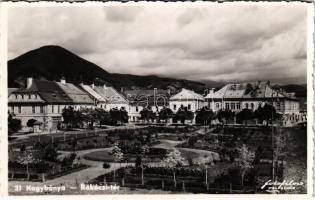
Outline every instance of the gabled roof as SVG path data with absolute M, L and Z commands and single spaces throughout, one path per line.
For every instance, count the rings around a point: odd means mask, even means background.
M 209 93 L 205 98 L 226 98 L 224 99 L 233 98 L 275 98 L 277 97 L 282 98 L 286 96 L 282 93 L 271 88 L 270 86 L 271 85 L 266 82 L 248 82 L 244 83 L 231 83 L 224 86 L 224 87 L 217 91 L 213 93 Z
M 186 89 L 183 88 L 180 92 L 171 97 L 170 100 L 183 100 L 187 99 L 192 100 L 190 99 L 194 100 L 197 100 L 204 101 L 204 97 L 202 95 L 198 94 L 193 91 Z
M 99 94 L 94 90 L 93 89 L 92 87 L 88 85 L 80 84 L 81 87 L 95 99 L 100 102 L 105 102 L 105 99 Z
M 80 103 L 93 104 L 94 102 L 89 96 L 88 94 L 77 87 L 74 84 L 70 83 L 65 83 L 57 82 L 57 84 L 69 97 L 72 101 L 74 103 Z
M 111 104 L 123 104 L 128 103 L 127 99 L 115 89 L 113 87 L 99 86 L 95 86 L 94 89 L 100 96 L 106 100 L 106 103 Z
M 53 81 L 39 80 L 34 79 L 32 82 L 31 86 L 28 88 L 23 88 L 15 91 L 12 93 L 35 93 L 41 96 L 41 97 L 45 102 L 50 103 L 71 103 L 72 101 L 62 89 L 54 82 Z

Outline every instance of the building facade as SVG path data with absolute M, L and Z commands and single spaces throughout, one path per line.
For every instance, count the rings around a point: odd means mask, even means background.
M 170 98 L 169 108 L 175 113 L 177 112 L 179 108 L 183 107 L 187 107 L 188 110 L 194 112 L 204 107 L 205 103 L 205 99 L 202 95 L 198 94 L 191 90 L 186 89 L 182 89 L 181 91 Z
M 67 95 L 55 82 L 51 81 L 37 80 L 31 78 L 27 78 L 27 87 L 20 89 L 14 91 L 9 94 L 8 101 L 8 105 L 9 113 L 13 115 L 16 118 L 20 119 L 23 127 L 27 127 L 27 123 L 29 119 L 34 119 L 42 124 L 41 129 L 44 130 L 55 130 L 60 122 L 62 121 L 62 112 L 63 108 L 71 105 L 72 101 Z
M 128 90 L 124 91 L 124 93 L 127 98 L 129 102 L 129 107 L 128 111 L 129 119 L 130 122 L 135 122 L 139 121 L 141 116 L 140 113 L 144 108 L 151 108 L 151 109 L 154 113 L 158 113 L 163 107 L 168 107 L 169 105 L 169 99 L 171 94 L 170 90 L 166 90 L 154 88 L 153 90 Z
M 299 101 L 295 98 L 293 94 L 285 93 L 284 91 L 280 91 L 276 90 L 271 87 L 269 82 L 257 82 L 255 83 L 234 83 L 225 85 L 225 86 L 217 91 L 214 91 L 214 89 L 211 89 L 205 98 L 206 100 L 206 105 L 213 110 L 217 111 L 221 109 L 226 109 L 231 110 L 237 112 L 245 108 L 255 110 L 261 105 L 268 103 L 274 106 L 277 112 L 285 114 L 288 113 L 299 113 Z

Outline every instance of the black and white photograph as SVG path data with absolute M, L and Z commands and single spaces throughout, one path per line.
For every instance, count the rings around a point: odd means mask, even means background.
M 7 162 L 8 194 L 16 196 L 41 195 L 174 194 L 261 194 L 269 196 L 281 194 L 300 194 L 307 195 L 311 193 L 313 173 L 309 164 L 312 159 L 312 112 L 309 98 L 312 70 L 310 64 L 313 54 L 309 53 L 308 47 L 313 40 L 310 19 L 314 20 L 308 3 L 235 2 L 231 3 L 153 3 L 132 3 L 65 4 L 57 3 L 7 4 L 7 89 L 7 125 Z

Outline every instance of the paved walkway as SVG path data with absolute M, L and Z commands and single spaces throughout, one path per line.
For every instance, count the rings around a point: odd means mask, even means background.
M 131 163 L 108 163 L 110 164 L 110 168 L 106 169 L 103 168 L 103 162 L 99 161 L 93 161 L 84 159 L 85 154 L 97 151 L 107 150 L 111 150 L 113 148 L 111 147 L 109 148 L 105 148 L 93 149 L 78 151 L 76 152 L 79 157 L 80 155 L 80 162 L 83 164 L 89 165 L 90 167 L 86 169 L 71 173 L 54 179 L 48 180 L 44 183 L 39 182 L 23 181 L 10 181 L 9 184 L 9 191 L 13 191 L 14 184 L 15 185 L 20 185 L 24 186 L 28 185 L 37 186 L 42 186 L 43 184 L 56 186 L 61 185 L 66 185 L 67 187 L 76 186 L 76 183 L 83 183 L 98 177 L 99 176 L 112 171 L 115 169 L 129 165 L 131 165 Z M 67 154 L 73 152 L 61 151 L 60 152 L 60 153 Z

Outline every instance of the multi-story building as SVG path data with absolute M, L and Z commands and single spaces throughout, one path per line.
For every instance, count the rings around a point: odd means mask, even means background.
M 88 93 L 93 100 L 94 101 L 94 105 L 98 107 L 99 108 L 105 108 L 106 106 L 106 100 L 99 94 L 93 89 L 95 89 L 95 85 L 94 84 L 90 85 L 86 85 L 82 83 L 81 82 L 80 87 Z
M 194 112 L 204 107 L 205 99 L 202 95 L 198 94 L 191 90 L 186 89 L 182 89 L 181 91 L 170 98 L 170 108 L 174 113 L 178 111 L 179 108 L 183 107 L 187 107 L 188 110 Z
M 103 109 L 107 110 L 108 111 L 114 108 L 121 109 L 126 109 L 124 110 L 128 111 L 129 104 L 127 98 L 122 94 L 115 89 L 115 88 L 104 85 L 105 86 L 94 86 L 94 91 L 96 91 L 104 100 L 105 98 L 105 103 Z
M 61 113 L 63 108 L 72 104 L 72 101 L 66 93 L 60 88 L 57 83 L 52 81 L 38 80 L 34 80 L 31 78 L 27 78 L 27 87 L 25 88 L 19 89 L 12 91 L 8 98 L 8 104 L 9 112 L 13 114 L 17 118 L 21 120 L 23 127 L 26 127 L 29 119 L 34 119 L 42 123 L 42 129 L 47 130 L 56 129 L 58 124 L 62 121 L 62 117 Z
M 75 108 L 74 109 L 78 110 L 82 108 L 93 108 L 94 106 L 94 102 L 87 93 L 71 83 L 67 83 L 65 79 L 61 79 L 61 81 L 56 83 L 71 100 L 71 106 Z
M 156 113 L 164 107 L 168 107 L 169 106 L 170 90 L 166 90 L 154 88 L 153 90 L 128 90 L 124 91 L 125 96 L 126 96 L 129 102 L 129 110 L 128 108 L 129 121 L 134 122 L 138 121 L 140 117 L 140 112 L 145 108 L 146 108 L 150 107 L 154 113 Z
M 215 92 L 213 88 L 210 90 L 208 95 L 205 97 L 206 101 L 206 105 L 210 108 L 215 111 L 222 109 L 228 109 L 237 112 L 245 108 L 254 110 L 265 103 L 270 103 L 276 108 L 277 112 L 284 113 L 299 113 L 299 102 L 294 96 L 294 94 L 276 90 L 271 87 L 269 82 L 259 82 L 253 83 L 233 83 L 225 85 L 224 87 Z

